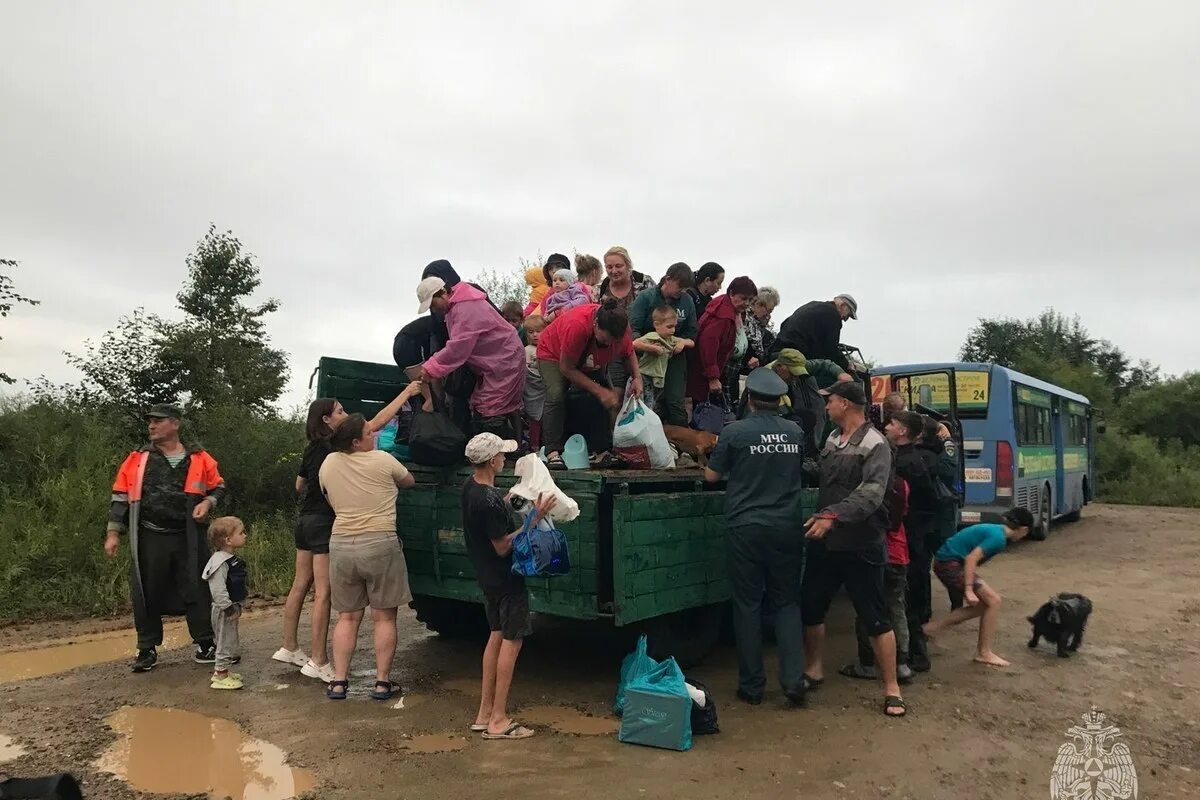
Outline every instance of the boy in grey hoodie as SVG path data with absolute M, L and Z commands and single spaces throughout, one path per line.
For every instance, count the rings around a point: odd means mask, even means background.
M 240 644 L 238 632 L 238 620 L 241 614 L 241 604 L 247 595 L 247 574 L 245 563 L 234 553 L 246 543 L 245 525 L 237 517 L 227 516 L 215 520 L 209 527 L 209 543 L 214 552 L 202 572 L 202 578 L 207 581 L 212 599 L 211 620 L 215 636 L 216 656 L 214 671 L 210 685 L 212 689 L 234 690 L 243 688 L 242 676 L 228 669 L 240 659 Z

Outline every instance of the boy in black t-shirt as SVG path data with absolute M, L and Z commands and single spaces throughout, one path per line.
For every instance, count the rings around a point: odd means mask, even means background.
M 483 433 L 472 438 L 466 447 L 466 456 L 474 468 L 474 475 L 465 482 L 462 492 L 462 515 L 466 546 L 485 599 L 485 609 L 491 633 L 483 655 L 481 703 L 472 731 L 482 733 L 484 739 L 524 739 L 534 735 L 533 731 L 514 722 L 507 715 L 506 706 L 517 659 L 525 636 L 531 633 L 529 601 L 522 577 L 512 573 L 512 543 L 521 526 L 505 496 L 495 485 L 495 476 L 504 468 L 504 455 L 517 449 L 516 441 L 504 440 L 492 433 Z M 555 497 L 539 497 L 534 507 L 535 523 L 545 517 L 555 504 Z

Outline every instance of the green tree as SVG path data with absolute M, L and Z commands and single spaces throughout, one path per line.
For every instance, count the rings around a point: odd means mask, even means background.
M 281 394 L 288 376 L 287 353 L 271 347 L 263 318 L 279 308 L 277 300 L 269 299 L 256 306 L 246 302 L 260 284 L 259 270 L 251 254 L 244 252 L 240 241 L 229 232 L 219 233 L 213 225 L 187 260 L 188 277 L 177 298 L 185 317 L 182 322 L 164 326 L 159 340 L 162 361 L 178 369 L 178 394 L 187 396 L 190 405 L 205 406 L 232 404 L 267 413 Z
M 478 274 L 471 282 L 480 286 L 497 307 L 511 301 L 520 303 L 524 307 L 528 301 L 529 288 L 524 279 L 524 270 L 502 273 L 492 269 L 487 269 Z
M 39 305 L 40 301 L 30 299 L 21 295 L 17 292 L 9 275 L 0 272 L 0 317 L 7 317 L 14 306 L 22 303 L 34 306 Z M 7 269 L 15 269 L 18 265 L 16 261 L 7 259 L 0 259 L 0 267 Z M 16 380 L 4 372 L 0 372 L 0 383 L 13 384 Z
M 1167 380 L 1133 393 L 1121 407 L 1120 420 L 1124 428 L 1134 433 L 1142 433 L 1154 439 L 1162 449 L 1172 440 L 1178 440 L 1185 447 L 1194 447 L 1200 445 L 1200 372 L 1189 372 L 1180 377 Z

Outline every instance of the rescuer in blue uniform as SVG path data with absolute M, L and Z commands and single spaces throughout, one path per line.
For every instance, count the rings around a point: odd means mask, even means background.
M 804 647 L 800 600 L 805 548 L 800 492 L 805 435 L 799 426 L 779 414 L 781 399 L 788 391 L 788 386 L 772 369 L 758 368 L 749 375 L 746 383 L 751 415 L 725 427 L 710 458 L 705 478 L 712 483 L 726 478 L 727 559 L 739 666 L 738 698 L 754 706 L 761 703 L 766 686 L 762 652 L 762 606 L 765 595 L 776 610 L 775 623 L 780 665 L 780 681 L 785 695 L 794 705 L 804 705 Z

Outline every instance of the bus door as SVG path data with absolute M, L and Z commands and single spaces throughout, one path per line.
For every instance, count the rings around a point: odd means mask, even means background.
M 965 503 L 965 457 L 963 445 L 963 428 L 958 412 L 956 371 L 953 367 L 916 373 L 894 373 L 886 377 L 893 391 L 900 393 L 905 399 L 907 408 L 930 416 L 947 425 L 957 446 L 958 476 L 955 489 L 960 509 Z
M 1055 487 L 1053 496 L 1055 507 L 1051 509 L 1051 514 L 1056 515 L 1062 512 L 1067 506 L 1065 499 L 1065 469 L 1064 458 L 1065 436 L 1064 427 L 1067 423 L 1066 416 L 1063 412 L 1063 399 L 1055 395 L 1051 399 L 1051 428 L 1056 467 L 1055 472 Z

